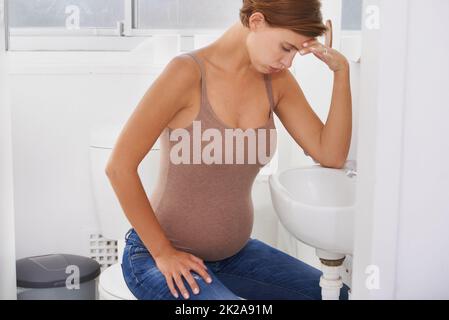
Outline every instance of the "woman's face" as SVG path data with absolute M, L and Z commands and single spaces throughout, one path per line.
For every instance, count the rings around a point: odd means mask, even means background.
M 265 74 L 278 72 L 284 69 L 289 69 L 295 56 L 302 48 L 302 44 L 307 41 L 313 38 L 300 35 L 290 30 L 282 28 L 275 28 L 269 27 L 261 13 L 255 12 L 250 18 L 249 23 L 250 31 L 247 38 L 246 43 L 250 59 L 255 69 L 260 72 Z

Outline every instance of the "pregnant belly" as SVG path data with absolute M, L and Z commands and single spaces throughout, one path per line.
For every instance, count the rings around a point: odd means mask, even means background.
M 238 252 L 246 243 L 251 235 L 253 224 L 253 209 L 251 205 L 239 205 L 235 204 L 230 208 L 212 208 L 210 210 L 174 212 L 166 211 L 157 213 L 157 217 L 168 238 L 174 247 L 180 250 L 191 253 L 206 261 L 216 261 L 224 259 Z

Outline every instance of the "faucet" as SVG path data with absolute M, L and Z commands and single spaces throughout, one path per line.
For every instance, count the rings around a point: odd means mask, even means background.
M 355 160 L 347 160 L 344 165 L 343 169 L 345 172 L 346 176 L 350 177 L 351 178 L 355 176 L 357 176 L 357 161 Z

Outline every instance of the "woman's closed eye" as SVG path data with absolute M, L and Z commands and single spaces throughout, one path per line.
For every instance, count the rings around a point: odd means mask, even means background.
M 287 52 L 290 52 L 292 50 L 287 48 L 286 48 L 283 46 L 282 45 L 282 49 Z

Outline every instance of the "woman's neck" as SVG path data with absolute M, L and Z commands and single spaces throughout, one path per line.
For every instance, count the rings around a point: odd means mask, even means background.
M 250 69 L 254 69 L 251 62 L 247 48 L 246 41 L 250 29 L 244 27 L 239 21 L 230 28 L 216 41 L 210 46 L 210 53 L 208 59 L 215 65 L 219 66 L 224 72 L 228 72 L 237 75 L 241 74 L 242 75 L 246 74 Z

